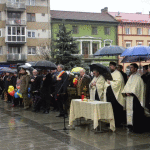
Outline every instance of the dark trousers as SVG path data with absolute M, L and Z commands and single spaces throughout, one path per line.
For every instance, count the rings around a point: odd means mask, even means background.
M 33 109 L 35 111 L 40 111 L 41 104 L 41 100 L 40 93 L 39 92 L 36 92 L 32 93 L 32 95 Z
M 8 102 L 12 102 L 12 96 L 8 93 L 7 92 L 8 98 Z
M 54 108 L 54 109 L 58 109 L 58 106 L 56 101 L 54 97 L 51 97 L 51 101 Z
M 65 94 L 66 95 L 61 95 L 57 96 L 57 101 L 56 99 L 57 102 L 57 106 L 58 104 L 59 111 L 61 115 L 67 114 L 66 102 L 67 100 L 67 95 Z
M 48 112 L 50 108 L 51 96 L 50 98 L 50 93 L 49 92 L 45 92 L 43 93 L 42 94 L 42 106 L 44 110 L 48 110 Z

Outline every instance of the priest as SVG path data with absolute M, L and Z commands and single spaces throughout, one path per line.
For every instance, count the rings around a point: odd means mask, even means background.
M 131 75 L 128 80 L 125 86 L 123 91 L 122 92 L 126 99 L 126 103 L 127 119 L 127 125 L 130 131 L 138 133 L 144 132 L 145 127 L 145 121 L 144 108 L 143 108 L 145 105 L 144 88 L 144 83 L 141 77 L 137 72 L 138 68 L 138 65 L 135 63 L 131 63 L 130 66 Z
M 93 69 L 93 73 L 94 77 L 90 84 L 89 83 L 90 97 L 91 100 L 96 100 L 101 101 L 102 100 L 103 102 L 104 94 L 104 90 L 105 80 L 103 76 L 99 74 L 101 73 L 97 72 L 99 71 L 95 69 L 94 71 Z
M 115 122 L 116 127 L 121 125 L 125 120 L 125 111 L 124 113 L 125 105 L 125 100 L 122 95 L 123 94 L 121 94 L 124 87 L 124 80 L 122 75 L 116 68 L 116 63 L 114 62 L 110 62 L 109 66 L 113 80 L 112 81 L 108 80 L 107 81 L 105 84 L 105 92 L 104 101 L 111 102 L 112 104 L 114 114 Z

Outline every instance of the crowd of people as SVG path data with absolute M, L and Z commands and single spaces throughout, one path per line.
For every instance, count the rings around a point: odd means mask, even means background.
M 47 114 L 50 112 L 50 108 L 53 107 L 52 111 L 58 111 L 59 113 L 57 117 L 68 117 L 68 112 L 70 103 L 73 98 L 81 99 L 83 94 L 89 99 L 107 102 L 111 102 L 113 109 L 116 127 L 126 124 L 130 131 L 141 133 L 141 132 L 148 131 L 150 123 L 150 112 L 150 91 L 150 65 L 143 66 L 143 75 L 141 76 L 138 72 L 138 66 L 135 62 L 130 65 L 130 76 L 128 76 L 122 71 L 123 69 L 122 65 L 118 65 L 114 62 L 110 62 L 109 67 L 112 76 L 112 80 L 108 80 L 102 72 L 101 74 L 98 69 L 94 69 L 91 75 L 87 75 L 85 70 L 81 69 L 79 74 L 75 75 L 71 73 L 67 74 L 64 70 L 64 66 L 60 64 L 55 70 L 47 70 L 40 72 L 35 69 L 30 73 L 27 69 L 23 68 L 18 73 L 3 73 L 1 76 L 0 85 L 0 89 L 2 98 L 5 102 L 12 103 L 12 107 L 19 106 L 23 106 L 25 110 L 29 109 L 31 106 L 33 112 L 43 111 L 43 113 Z M 8 93 L 8 89 L 10 85 L 14 87 L 14 89 L 19 89 L 22 96 L 17 98 L 14 96 L 12 96 Z M 70 92 L 68 92 L 72 87 L 74 97 L 69 97 Z

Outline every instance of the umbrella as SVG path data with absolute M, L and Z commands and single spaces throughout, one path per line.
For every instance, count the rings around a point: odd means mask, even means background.
M 112 80 L 112 77 L 110 71 L 107 67 L 102 65 L 103 64 L 96 63 L 98 64 L 94 64 L 90 65 L 90 70 L 93 71 L 95 69 L 102 75 L 104 76 L 105 80 Z
M 148 46 L 134 46 L 136 47 L 131 47 L 125 50 L 121 55 L 122 56 L 146 56 L 150 55 L 150 47 Z
M 76 67 L 72 69 L 71 72 L 75 73 L 79 73 L 81 69 L 84 69 L 81 67 Z
M 19 69 L 23 68 L 30 71 L 33 71 L 34 68 L 28 65 L 23 65 L 19 66 Z
M 40 61 L 36 62 L 34 66 L 35 68 L 44 69 L 56 69 L 57 67 L 55 64 L 49 61 L 43 60 L 45 61 Z
M 146 61 L 150 59 L 150 57 L 148 56 L 132 56 L 134 57 L 130 56 L 125 56 L 121 62 L 122 63 L 128 63 L 135 62 Z
M 0 71 L 3 72 L 9 72 L 10 74 L 11 68 L 7 67 L 2 67 L 1 69 L 0 67 Z
M 94 56 L 116 56 L 122 54 L 124 52 L 125 48 L 120 46 L 114 45 L 110 46 L 106 46 L 100 49 L 95 53 L 94 52 Z

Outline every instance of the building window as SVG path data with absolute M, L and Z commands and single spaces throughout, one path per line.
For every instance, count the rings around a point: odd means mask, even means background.
M 40 14 L 43 16 L 45 16 L 45 13 Z
M 125 34 L 130 34 L 130 28 L 125 28 Z
M 3 53 L 2 47 L 0 47 L 0 55 L 4 54 Z
M 8 53 L 11 54 L 21 54 L 22 52 L 21 51 L 21 47 L 8 47 Z
M 28 31 L 28 35 L 27 33 L 28 37 L 29 38 L 35 38 L 35 31 Z
M 143 42 L 137 42 L 137 46 L 143 45 Z
M 2 29 L 0 29 L 0 37 L 2 37 Z
M 76 26 L 72 26 L 73 34 L 77 34 L 78 32 L 78 27 Z
M 137 28 L 137 34 L 140 35 L 142 34 L 142 28 Z
M 110 35 L 110 28 L 109 27 L 105 27 L 104 29 L 105 35 Z
M 150 35 L 150 29 L 148 29 L 148 35 Z
M 131 42 L 126 42 L 126 48 L 132 47 L 131 46 Z
M 7 36 L 6 41 L 11 42 L 25 42 L 26 41 L 26 37 L 25 33 L 26 29 L 25 27 L 11 26 L 12 27 L 7 27 Z
M 96 43 L 92 43 L 92 54 L 94 54 L 98 49 L 98 44 Z
M 35 55 L 36 53 L 36 47 L 28 47 L 28 55 Z
M 31 5 L 34 6 L 35 4 L 35 0 L 27 0 L 27 5 Z
M 27 21 L 30 22 L 35 22 L 35 13 L 28 13 L 27 16 Z
M 42 29 L 42 32 L 46 32 L 46 30 L 44 29 Z
M 97 27 L 92 27 L 92 35 L 97 35 Z
M 150 46 L 150 42 L 148 42 L 148 46 Z

